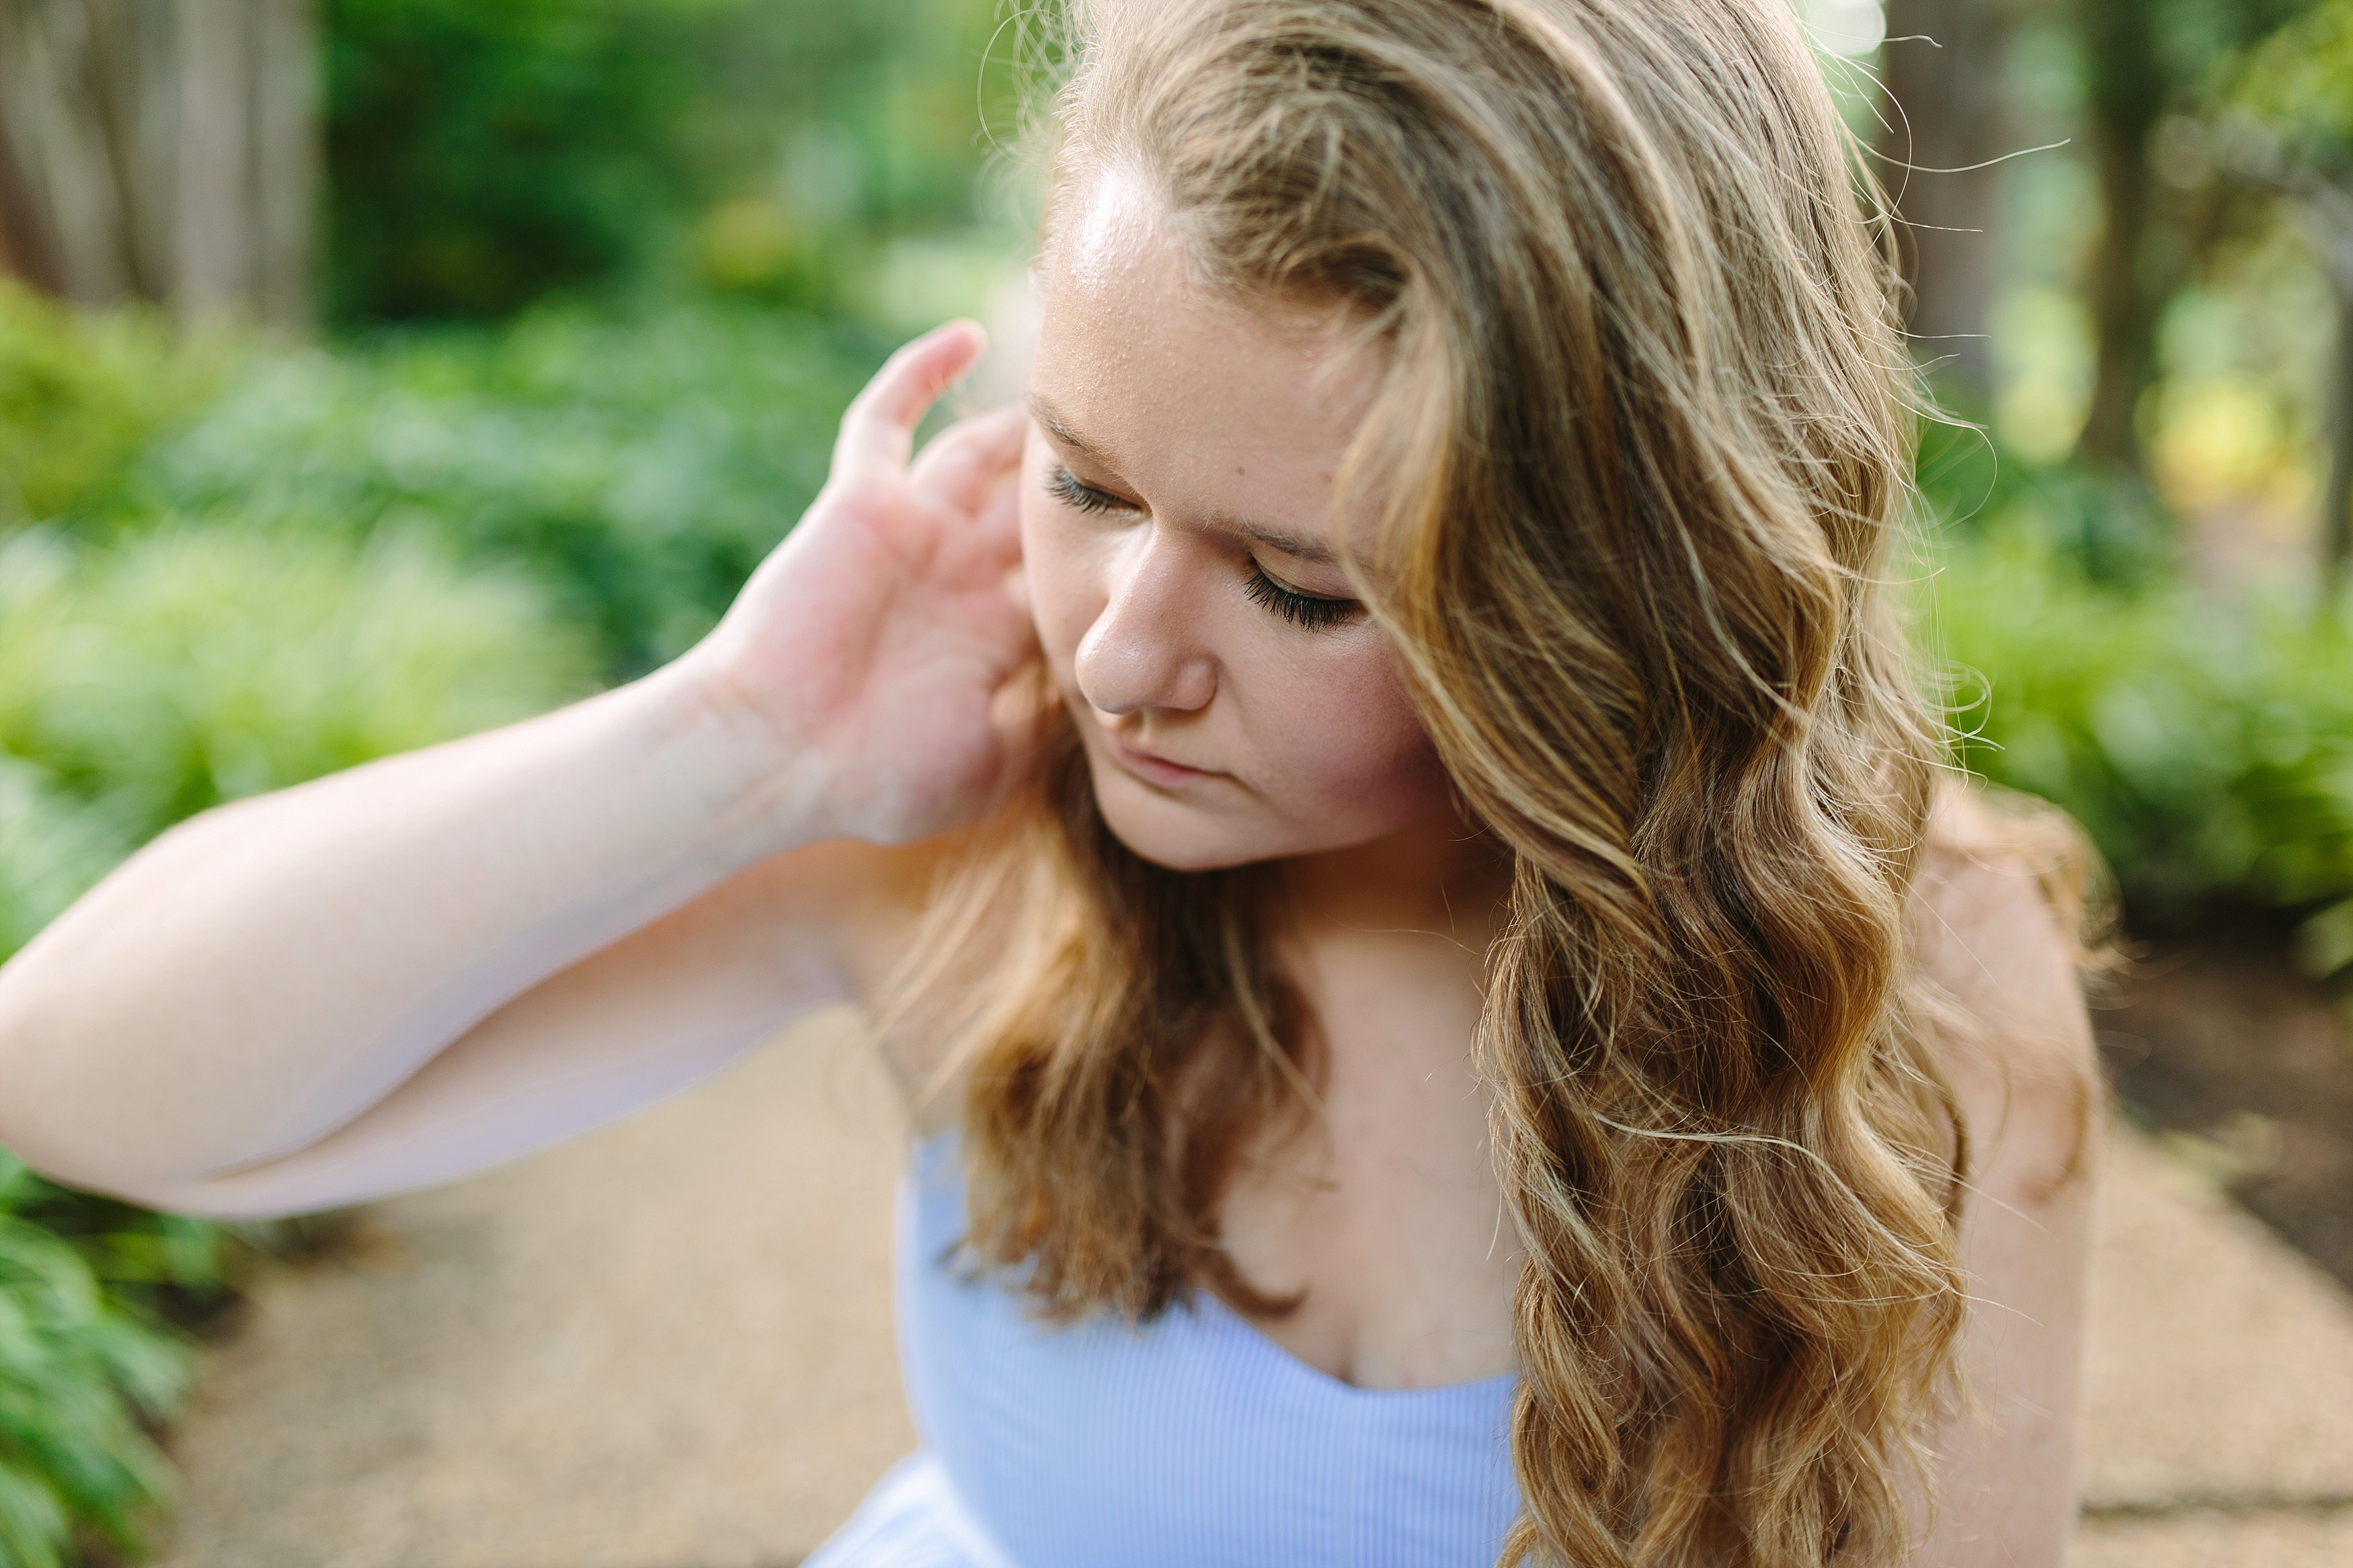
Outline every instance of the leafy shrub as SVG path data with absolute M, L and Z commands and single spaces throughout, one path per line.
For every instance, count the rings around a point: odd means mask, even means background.
M 821 483 L 839 414 L 881 352 L 873 339 L 811 318 L 741 305 L 689 302 L 614 315 L 547 307 L 497 332 L 440 330 L 395 335 L 332 355 L 316 353 L 258 360 L 202 421 L 155 453 L 145 478 L 162 499 L 190 510 L 233 507 L 246 515 L 320 520 L 361 531 L 387 518 L 427 528 L 473 558 L 526 564 L 558 594 L 565 613 L 596 627 L 614 675 L 634 674 L 684 649 L 713 624 L 746 575 L 798 516 Z
M 2000 783 L 2049 798 L 2078 817 L 2116 869 L 2136 919 L 2163 922 L 2212 894 L 2292 907 L 2331 905 L 2306 931 L 2315 966 L 2332 970 L 2353 959 L 2353 616 L 2269 596 L 2237 605 L 2208 596 L 2169 574 L 2126 585 L 2100 583 L 2027 517 L 2016 516 L 1953 549 L 1935 582 L 1932 627 L 1957 678 L 1954 698 L 1965 765 Z
M 449 328 L 388 333 L 339 349 L 263 352 L 251 343 L 176 344 L 146 316 L 75 313 L 0 282 L 0 530 L 47 519 L 85 535 L 142 530 L 173 515 L 225 513 L 360 537 L 387 520 L 430 532 L 474 561 L 527 567 L 556 598 L 561 614 L 596 629 L 610 674 L 635 674 L 683 650 L 707 628 L 821 485 L 839 413 L 881 355 L 884 342 L 867 330 L 748 303 L 685 300 L 621 310 L 546 306 L 498 331 Z
M 860 250 L 879 236 L 968 225 L 983 146 L 975 109 L 998 8 L 987 0 L 862 0 L 857 5 L 773 5 L 761 0 L 332 0 L 327 7 L 331 313 L 344 321 L 506 315 L 552 291 L 599 288 L 670 268 L 699 214 L 733 208 L 711 234 L 714 279 L 807 297 L 807 284 L 831 274 L 824 253 Z
M 278 527 L 176 524 L 79 553 L 53 535 L 24 535 L 0 549 L 0 746 L 135 841 L 207 806 L 522 716 L 585 689 L 590 661 L 585 639 L 554 623 L 542 595 L 523 578 L 476 569 L 461 573 L 425 534 L 386 531 L 362 543 Z
M 678 211 L 681 174 L 669 132 L 692 89 L 683 7 L 656 0 L 335 0 L 328 7 L 332 272 L 330 308 L 343 317 L 505 313 L 552 289 L 606 279 L 639 261 L 663 218 Z
M 130 463 L 164 425 L 192 411 L 218 379 L 223 344 L 175 344 L 164 321 L 142 312 L 81 315 L 0 277 L 0 530 L 35 521 L 100 511 L 113 504 Z
M 1947 542 L 1966 544 L 1996 529 L 2028 529 L 2049 551 L 2052 560 L 2093 583 L 2124 589 L 2154 583 L 2171 574 L 2176 527 L 2147 486 L 2135 478 L 2072 465 L 2051 466 L 2021 461 L 2014 452 L 2000 447 L 1982 428 L 1966 424 L 1929 422 L 1922 431 L 1916 479 L 1928 520 Z
M 589 638 L 556 620 L 543 592 L 516 573 L 460 567 L 427 533 L 388 528 L 366 538 L 248 524 L 173 522 L 95 543 L 34 530 L 0 542 L 0 958 L 14 951 L 137 843 L 204 806 L 532 713 L 583 689 L 594 663 Z M 229 1249 L 219 1228 L 53 1187 L 0 1152 L 0 1563 L 50 1568 L 86 1533 L 135 1551 L 140 1516 L 165 1496 L 169 1473 L 142 1428 L 172 1410 L 185 1386 L 185 1344 L 161 1314 L 219 1289 Z
M 126 825 L 64 791 L 47 771 L 0 751 L 0 954 L 14 952 L 133 847 Z
M 86 1247 L 74 1246 L 40 1217 L 60 1196 L 0 1151 L 0 1560 L 20 1568 L 59 1568 L 79 1534 L 95 1533 L 123 1551 L 139 1550 L 141 1515 L 169 1493 L 169 1469 L 142 1426 L 175 1406 L 185 1390 L 189 1361 L 183 1344 L 107 1289 Z

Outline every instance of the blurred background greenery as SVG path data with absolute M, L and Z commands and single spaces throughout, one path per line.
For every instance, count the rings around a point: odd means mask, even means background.
M 0 958 L 139 843 L 206 805 L 533 711 L 648 668 L 691 644 L 815 491 L 838 409 L 892 342 L 951 313 L 990 311 L 1027 254 L 1024 183 L 991 150 L 1018 128 L 1019 11 L 979 0 L 240 0 L 243 99 L 219 99 L 194 35 L 133 50 L 142 20 L 106 0 L 0 0 Z M 2353 964 L 2353 630 L 2341 584 L 2353 449 L 2353 0 L 1803 0 L 1824 64 L 1905 218 L 1921 363 L 1951 416 L 1923 442 L 1924 549 L 1912 576 L 1968 768 L 2073 811 L 2109 858 L 2136 931 L 2179 931 L 2276 910 L 2316 974 Z M 97 1550 L 133 1552 L 170 1483 L 153 1437 L 185 1386 L 188 1340 L 269 1232 L 238 1235 L 58 1190 L 0 1158 L 0 1564 L 56 1565 Z M 227 101 L 250 232 L 177 222 L 206 192 L 106 141 L 162 113 L 130 58 L 176 60 L 179 131 L 203 136 L 202 105 Z

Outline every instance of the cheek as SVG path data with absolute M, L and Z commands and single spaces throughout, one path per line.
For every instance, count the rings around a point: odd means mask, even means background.
M 1035 493 L 1039 487 L 1035 476 L 1029 476 L 1021 504 L 1022 578 L 1041 648 L 1057 678 L 1069 675 L 1078 646 L 1104 606 L 1100 574 L 1082 537 L 1077 536 L 1060 510 Z
M 1271 766 L 1261 775 L 1261 791 L 1301 824 L 1324 826 L 1342 836 L 1388 832 L 1442 804 L 1449 785 L 1443 769 L 1386 650 L 1373 646 L 1304 669 L 1285 671 L 1284 698 L 1260 716 L 1275 742 L 1267 754 Z

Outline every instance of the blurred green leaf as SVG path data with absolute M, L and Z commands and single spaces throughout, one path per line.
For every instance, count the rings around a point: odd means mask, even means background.
M 975 182 L 987 146 L 981 118 L 1011 133 L 1015 79 L 984 60 L 999 30 L 997 0 L 861 0 L 860 5 L 774 5 L 762 0 L 331 0 L 326 8 L 332 316 L 344 321 L 503 316 L 554 291 L 612 289 L 650 273 L 676 277 L 695 267 L 710 283 L 800 302 L 825 302 L 875 244 L 892 236 L 964 228 L 975 220 Z
M 470 559 L 526 567 L 557 594 L 562 612 L 597 629 L 611 675 L 630 676 L 678 654 L 713 625 L 744 579 L 788 529 L 821 485 L 839 414 L 884 351 L 867 331 L 760 307 L 691 301 L 616 313 L 545 307 L 495 332 L 448 329 L 392 334 L 337 354 L 301 353 L 258 360 L 204 418 L 155 450 L 143 471 L 160 497 L 174 506 L 362 531 L 386 521 L 431 531 Z
M 388 526 L 360 542 L 293 524 L 173 523 L 79 552 L 61 570 L 57 540 L 29 535 L 0 550 L 0 752 L 15 761 L 24 822 L 41 815 L 71 826 L 56 849 L 21 862 L 28 884 L 54 888 L 111 845 L 137 840 L 207 806 L 523 716 L 586 689 L 593 659 L 587 639 L 555 624 L 543 593 L 514 570 L 458 569 L 445 545 L 419 529 Z
M 221 342 L 176 342 L 164 321 L 137 310 L 88 316 L 40 297 L 0 275 L 0 531 L 31 521 L 103 513 L 117 503 L 132 462 L 159 430 L 192 411 L 211 393 L 226 366 L 227 344 Z
M 2232 59 L 2225 100 L 2289 130 L 2312 151 L 2339 163 L 2353 147 L 2353 0 L 2319 0 L 2250 48 L 2243 57 Z
M 0 1561 L 26 1565 L 62 1563 L 75 1526 L 91 1530 L 126 1552 L 142 1547 L 142 1521 L 170 1494 L 169 1468 L 144 1430 L 144 1422 L 171 1409 L 185 1393 L 190 1360 L 183 1342 L 110 1299 L 79 1251 L 44 1226 L 0 1205 Z
M 1956 716 L 1963 764 L 1991 780 L 2048 797 L 2077 816 L 2112 864 L 2137 916 L 2159 921 L 2215 893 L 2290 907 L 2353 895 L 2353 620 L 2275 595 L 2234 605 L 2194 589 L 2168 572 L 2103 583 L 2032 506 L 2013 506 L 1968 534 L 1950 539 L 1929 597 L 1927 626 L 1955 688 L 1974 697 Z

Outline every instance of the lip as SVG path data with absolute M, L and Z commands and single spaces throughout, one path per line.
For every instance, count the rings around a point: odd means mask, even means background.
M 1174 788 L 1224 776 L 1219 773 L 1181 764 L 1132 746 L 1106 728 L 1101 728 L 1100 731 L 1114 762 L 1124 769 L 1145 783 L 1162 787 Z

